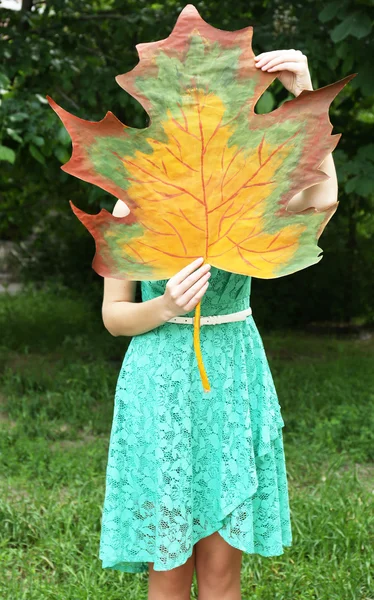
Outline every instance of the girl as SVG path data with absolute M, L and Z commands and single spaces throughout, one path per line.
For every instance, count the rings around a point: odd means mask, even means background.
M 104 278 L 103 323 L 113 336 L 132 336 L 117 382 L 108 460 L 99 557 L 104 567 L 126 572 L 149 572 L 148 600 L 189 600 L 195 568 L 200 600 L 241 600 L 240 572 L 243 552 L 278 557 L 292 542 L 289 502 L 282 433 L 283 419 L 261 338 L 250 310 L 251 278 L 210 267 L 200 256 L 168 280 L 141 281 L 142 303 L 134 303 L 136 282 Z M 261 54 L 255 58 L 257 68 L 280 72 L 279 79 L 295 96 L 312 87 L 306 57 L 298 50 L 280 50 Z M 296 195 L 289 204 L 290 210 L 301 210 L 311 205 L 319 209 L 336 202 L 337 180 L 331 153 L 320 166 L 331 178 Z M 212 390 L 207 394 L 203 392 L 193 347 L 193 310 L 201 299 L 201 350 Z M 112 214 L 124 217 L 130 211 L 119 199 Z M 205 317 L 221 315 L 213 325 Z

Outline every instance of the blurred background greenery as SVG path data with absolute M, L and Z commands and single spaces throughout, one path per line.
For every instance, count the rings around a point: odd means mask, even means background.
M 0 597 L 13 600 L 146 599 L 147 576 L 103 572 L 97 555 L 115 382 L 130 339 L 111 337 L 101 322 L 102 280 L 91 268 L 95 241 L 71 212 L 68 200 L 89 213 L 112 208 L 116 199 L 102 190 L 64 173 L 60 168 L 71 156 L 71 139 L 45 98 L 47 94 L 66 110 L 85 120 L 100 121 L 109 109 L 128 126 L 145 128 L 148 116 L 139 104 L 115 83 L 115 76 L 129 71 L 139 62 L 135 44 L 167 38 L 184 4 L 171 0 L 157 3 L 140 0 L 87 1 L 69 0 L 3 0 L 0 4 L 0 244 L 12 248 L 7 266 L 23 288 L 18 294 L 0 293 L 0 425 L 1 475 Z M 282 556 L 268 560 L 246 555 L 243 564 L 243 600 L 373 600 L 374 361 L 373 318 L 374 143 L 373 6 L 371 0 L 281 2 L 277 0 L 194 2 L 203 19 L 219 29 L 236 30 L 250 25 L 254 27 L 253 47 L 255 54 L 274 49 L 296 48 L 307 55 L 314 89 L 333 83 L 351 73 L 359 73 L 338 95 L 329 109 L 334 133 L 343 133 L 334 155 L 339 181 L 339 208 L 318 241 L 325 255 L 319 264 L 288 277 L 269 280 L 253 279 L 251 301 L 257 325 L 262 332 L 286 425 L 284 430 L 295 545 Z M 268 112 L 291 97 L 276 78 L 255 106 L 258 113 Z M 198 597 L 194 580 L 193 597 Z

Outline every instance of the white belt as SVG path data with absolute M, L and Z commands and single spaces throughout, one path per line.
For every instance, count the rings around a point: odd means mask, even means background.
M 248 315 L 252 314 L 252 310 L 251 307 L 246 308 L 246 309 L 236 312 L 224 315 L 220 315 L 204 316 L 200 317 L 200 325 L 211 325 L 230 322 L 240 321 L 245 320 Z M 194 324 L 194 317 L 177 316 L 168 320 L 167 322 L 175 323 Z

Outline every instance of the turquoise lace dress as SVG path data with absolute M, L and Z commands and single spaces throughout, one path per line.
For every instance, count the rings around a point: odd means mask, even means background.
M 292 542 L 288 490 L 282 432 L 284 422 L 262 340 L 251 314 L 243 321 L 200 326 L 201 352 L 211 388 L 208 393 L 203 390 L 193 346 L 193 324 L 166 323 L 148 332 L 133 337 L 124 358 L 116 387 L 106 475 L 106 489 L 101 521 L 100 556 L 102 567 L 132 573 L 148 571 L 148 562 L 154 562 L 154 570 L 168 570 L 184 564 L 191 555 L 195 542 L 217 531 L 231 545 L 246 552 L 267 556 L 281 555 Z M 201 303 L 201 316 L 234 313 L 250 306 L 251 277 L 230 273 L 211 266 L 210 283 Z M 164 294 L 167 280 L 141 281 L 142 301 Z

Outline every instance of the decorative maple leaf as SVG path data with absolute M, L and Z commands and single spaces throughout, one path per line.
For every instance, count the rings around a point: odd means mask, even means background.
M 69 202 L 74 212 L 96 240 L 96 252 L 92 265 L 100 276 L 134 280 L 168 279 L 200 255 L 217 268 L 240 274 L 262 278 L 273 278 L 287 275 L 321 261 L 317 239 L 338 207 L 338 201 L 322 210 L 311 207 L 299 212 L 289 212 L 286 205 L 296 193 L 329 177 L 317 168 L 336 146 L 342 134 L 330 135 L 332 128 L 328 113 L 329 105 L 339 92 L 356 74 L 352 74 L 335 83 L 314 91 L 303 91 L 300 95 L 268 114 L 259 115 L 254 112 L 255 103 L 277 75 L 258 70 L 255 66 L 252 45 L 253 26 L 232 32 L 216 29 L 203 20 L 193 5 L 187 5 L 182 11 L 170 36 L 158 42 L 138 44 L 139 63 L 131 72 L 115 77 L 118 84 L 140 102 L 150 116 L 150 126 L 144 129 L 128 128 L 109 111 L 100 122 L 85 121 L 67 112 L 47 96 L 48 101 L 65 125 L 72 138 L 73 150 L 71 159 L 61 168 L 68 173 L 99 186 L 125 202 L 131 212 L 120 219 L 103 209 L 96 215 L 88 215 Z M 195 326 L 194 339 L 199 359 L 198 331 Z M 195 310 L 195 321 L 200 318 L 200 302 Z M 200 359 L 199 369 L 206 384 L 205 374 Z

